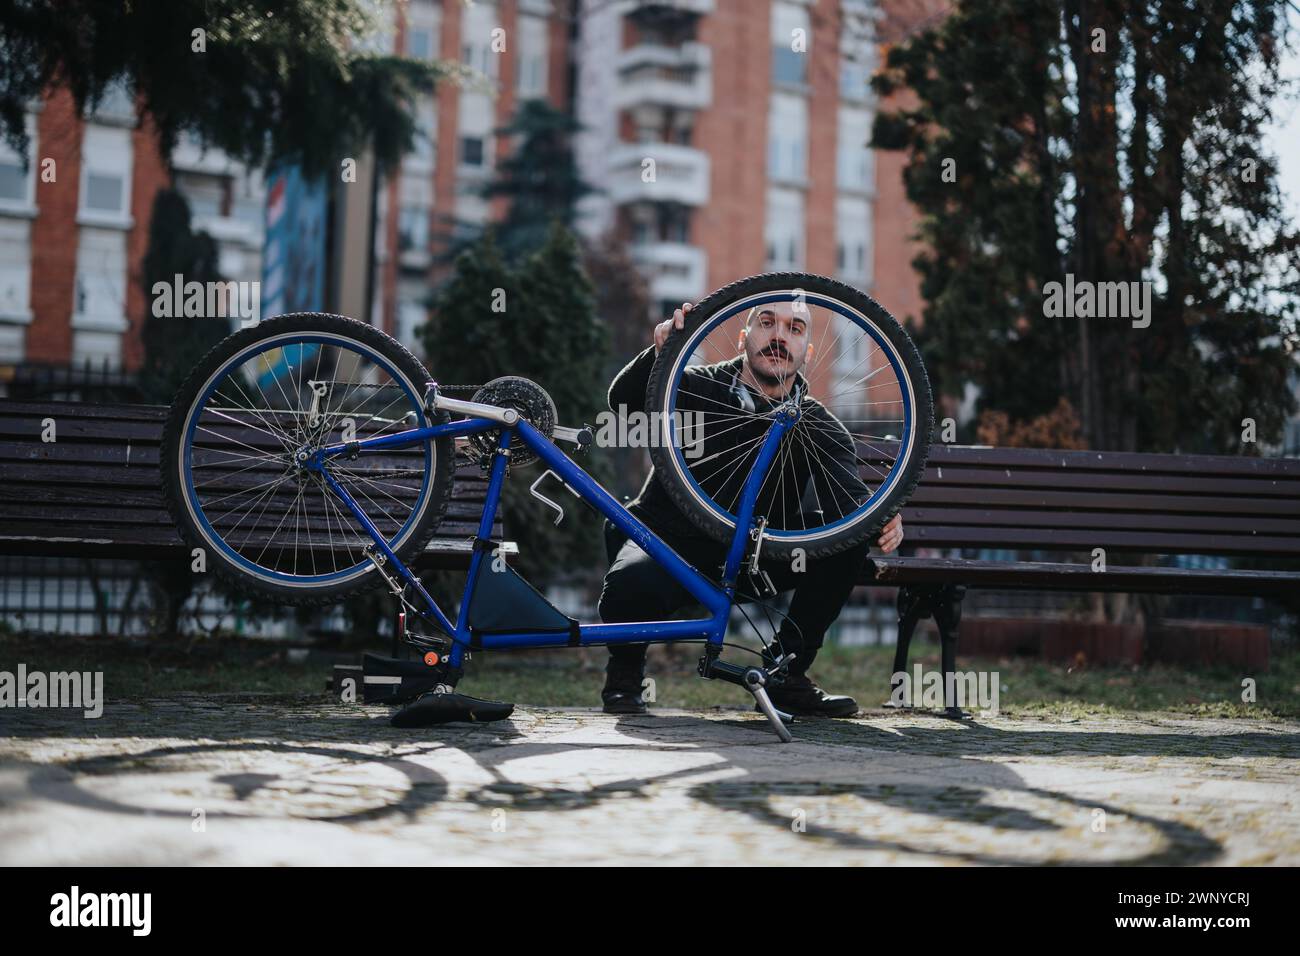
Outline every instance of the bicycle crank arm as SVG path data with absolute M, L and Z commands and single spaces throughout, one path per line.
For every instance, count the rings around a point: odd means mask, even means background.
M 462 414 L 473 417 L 483 418 L 509 425 L 513 425 L 520 420 L 519 412 L 512 408 L 504 408 L 477 402 L 458 400 L 436 393 L 433 403 L 436 409 Z

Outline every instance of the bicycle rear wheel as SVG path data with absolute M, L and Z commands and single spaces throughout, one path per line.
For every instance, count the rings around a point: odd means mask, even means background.
M 212 568 L 242 588 L 297 604 L 335 600 L 381 582 L 364 550 L 374 542 L 319 473 L 300 467 L 301 457 L 327 445 L 388 435 L 431 424 L 422 399 L 428 373 L 406 349 L 376 328 L 341 316 L 306 313 L 277 317 L 226 338 L 205 357 L 179 391 L 165 427 L 161 458 L 165 498 L 182 534 L 193 547 L 202 548 Z M 325 468 L 354 499 L 391 548 L 403 561 L 422 549 L 437 528 L 450 498 L 454 461 L 453 441 L 445 438 L 401 449 L 330 460 Z
M 918 351 L 899 323 L 869 296 L 840 282 L 812 274 L 772 273 L 741 280 L 708 296 L 689 313 L 684 329 L 672 331 L 655 362 L 647 392 L 647 408 L 658 415 L 657 438 L 649 448 L 660 482 L 685 515 L 706 534 L 724 543 L 733 537 L 743 487 L 777 409 L 799 408 L 798 422 L 782 437 L 775 461 L 761 480 L 754 515 L 767 519 L 763 553 L 767 557 L 824 556 L 850 548 L 876 533 L 905 503 L 925 470 L 934 411 L 928 379 Z

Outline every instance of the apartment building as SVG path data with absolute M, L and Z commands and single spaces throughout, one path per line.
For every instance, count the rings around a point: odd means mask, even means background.
M 592 6 L 582 19 L 576 45 L 578 118 L 587 128 L 578 145 L 583 174 L 606 190 L 585 202 L 582 228 L 592 237 L 610 233 L 629 243 L 635 259 L 645 270 L 658 313 L 747 274 L 789 269 L 834 275 L 864 290 L 874 288 L 876 172 L 873 152 L 867 148 L 874 108 L 867 81 L 878 60 L 873 28 L 875 4 L 862 0 L 625 0 Z M 641 175 L 652 160 L 654 177 Z
M 111 91 L 93 111 L 79 115 L 67 89 L 52 89 L 28 114 L 30 146 L 25 158 L 0 142 L 0 387 L 32 368 L 84 368 L 131 373 L 143 359 L 140 332 L 148 306 L 140 281 L 154 196 L 171 182 L 190 200 L 194 228 L 208 232 L 218 242 L 220 271 L 228 280 L 262 280 L 267 196 L 264 175 L 189 139 L 164 158 L 147 119 L 138 124 L 133 95 L 123 88 Z M 522 99 L 541 96 L 564 108 L 568 102 L 568 35 L 572 20 L 570 0 L 480 0 L 469 7 L 459 0 L 410 0 L 384 8 L 393 18 L 376 35 L 358 40 L 375 51 L 460 62 L 481 73 L 482 81 L 443 85 L 419 105 L 420 138 L 395 175 L 372 184 L 373 165 L 363 158 L 357 189 L 336 192 L 336 264 L 327 302 L 361 315 L 409 343 L 425 319 L 434 246 L 457 223 L 477 225 L 504 210 L 491 208 L 477 193 L 508 144 L 496 142 L 493 130 L 507 122 Z
M 459 85 L 446 83 L 418 106 L 420 139 L 382 189 L 378 203 L 375 256 L 380 277 L 372 304 L 372 321 L 409 345 L 426 319 L 430 279 L 437 266 L 436 256 L 446 239 L 504 214 L 503 203 L 490 203 L 480 195 L 496 164 L 515 144 L 499 141 L 494 131 L 508 123 L 524 99 L 545 99 L 561 110 L 569 108 L 569 36 L 576 0 L 481 0 L 469 6 L 458 0 L 412 0 L 397 7 L 390 49 L 409 57 L 439 59 L 466 65 L 478 75 Z
M 538 97 L 574 111 L 585 128 L 576 145 L 581 170 L 600 191 L 583 202 L 581 227 L 587 235 L 625 241 L 648 278 L 656 313 L 747 274 L 790 268 L 832 275 L 875 293 L 898 315 L 920 313 L 908 235 L 914 215 L 902 195 L 901 158 L 866 148 L 875 108 L 867 81 L 878 60 L 875 28 L 880 6 L 870 0 L 476 0 L 408 0 L 385 8 L 392 18 L 377 35 L 359 40 L 373 50 L 464 63 L 481 77 L 463 84 L 444 83 L 417 106 L 419 138 L 394 174 L 377 183 L 364 157 L 357 186 L 336 191 L 329 306 L 363 316 L 409 344 L 422 323 L 441 238 L 500 216 L 505 206 L 479 195 L 496 162 L 514 147 L 493 135 L 527 98 Z M 139 330 L 147 307 L 138 281 L 153 197 L 170 177 L 147 122 L 137 129 L 130 94 L 119 90 L 89 116 L 77 116 L 67 91 L 53 90 L 28 116 L 33 139 L 27 168 L 0 144 L 0 365 L 93 363 L 131 371 L 141 360 Z M 169 158 L 175 184 L 190 200 L 196 224 L 219 240 L 222 274 L 237 281 L 262 279 L 266 185 L 262 174 L 184 141 Z M 47 158 L 57 167 L 57 180 L 45 182 L 40 171 Z M 642 176 L 646 159 L 657 168 L 653 182 Z
M 28 113 L 29 151 L 25 159 L 0 142 L 0 366 L 11 378 L 16 367 L 89 367 L 99 370 L 134 370 L 142 360 L 140 329 L 148 306 L 140 278 L 154 197 L 171 179 L 150 123 L 137 124 L 134 98 L 126 88 L 115 88 L 92 110 L 79 115 L 68 90 L 54 89 Z M 210 233 L 218 242 L 221 271 L 231 279 L 260 279 L 264 190 L 261 176 L 215 151 L 202 152 L 194 142 L 184 142 L 171 157 L 176 186 L 190 199 L 194 227 Z

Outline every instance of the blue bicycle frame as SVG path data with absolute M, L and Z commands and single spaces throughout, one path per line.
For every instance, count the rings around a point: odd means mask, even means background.
M 754 509 L 764 476 L 775 457 L 783 435 L 797 422 L 801 411 L 794 403 L 771 412 L 772 423 L 744 484 L 720 587 L 700 573 L 633 515 L 547 437 L 521 417 L 510 423 L 476 416 L 379 437 L 320 448 L 306 466 L 318 473 L 374 541 L 377 555 L 403 582 L 412 587 L 427 607 L 427 617 L 453 639 L 447 662 L 459 668 L 470 645 L 484 649 L 574 646 L 570 633 L 527 632 L 479 635 L 472 640 L 468 619 L 471 595 L 488 554 L 482 545 L 490 540 L 512 447 L 519 443 L 536 454 L 575 494 L 587 501 L 660 564 L 711 614 L 707 619 L 578 624 L 577 645 L 689 642 L 706 642 L 711 660 L 721 651 L 738 578 L 755 523 Z M 330 473 L 327 463 L 334 458 L 412 446 L 437 438 L 466 436 L 495 429 L 501 429 L 489 471 L 489 482 L 463 598 L 456 622 L 451 621 L 391 548 L 354 498 Z M 738 681 L 743 669 L 717 662 L 721 675 Z

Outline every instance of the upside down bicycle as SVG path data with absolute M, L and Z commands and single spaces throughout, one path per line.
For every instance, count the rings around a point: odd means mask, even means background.
M 592 446 L 592 428 L 559 426 L 554 405 L 539 385 L 513 376 L 492 381 L 466 399 L 452 397 L 405 347 L 370 325 L 337 315 L 297 312 L 229 335 L 202 360 L 176 395 L 165 429 L 161 462 L 164 494 L 183 537 L 209 555 L 214 570 L 243 589 L 291 603 L 325 603 L 374 586 L 386 586 L 428 634 L 401 634 L 429 663 L 417 680 L 399 666 L 381 680 L 415 698 L 394 720 L 411 724 L 457 718 L 494 719 L 510 712 L 455 693 L 469 651 L 630 643 L 702 642 L 700 676 L 734 682 L 749 691 L 784 742 L 792 737 L 765 690 L 784 678 L 788 657 L 746 666 L 721 660 L 731 607 L 750 598 L 762 559 L 824 556 L 853 547 L 879 530 L 906 502 L 925 467 L 933 416 L 930 387 L 920 355 L 900 324 L 875 300 L 843 283 L 811 274 L 771 273 L 740 280 L 704 298 L 664 343 L 651 372 L 645 403 L 660 431 L 648 449 L 661 482 L 683 513 L 704 533 L 727 546 L 725 563 L 716 575 L 690 566 L 555 443 L 569 444 L 576 456 Z M 507 474 L 536 461 L 667 569 L 708 614 L 701 619 L 585 624 L 562 614 L 505 562 L 491 536 Z M 455 614 L 444 613 L 408 565 L 437 531 L 451 497 L 457 439 L 488 473 L 486 497 L 473 539 L 463 597 Z M 708 395 L 700 383 L 731 373 L 742 391 L 746 334 L 757 313 L 797 317 L 809 333 L 806 355 L 790 356 L 773 398 L 741 411 Z M 703 454 L 686 439 L 684 420 L 707 435 L 732 437 Z

